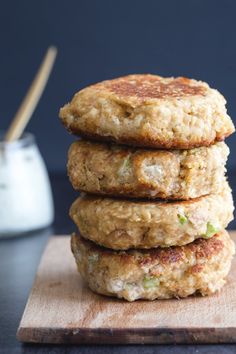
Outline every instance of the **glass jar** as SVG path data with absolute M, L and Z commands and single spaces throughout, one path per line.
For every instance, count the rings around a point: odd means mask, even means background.
M 43 228 L 50 225 L 53 221 L 54 213 L 53 202 L 50 184 L 46 168 L 37 146 L 33 135 L 26 133 L 19 140 L 11 142 L 5 142 L 3 139 L 3 134 L 0 134 L 0 236 L 11 236 Z

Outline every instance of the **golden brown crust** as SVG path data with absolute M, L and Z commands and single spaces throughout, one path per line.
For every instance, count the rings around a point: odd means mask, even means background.
M 224 247 L 224 240 L 226 231 L 221 231 L 221 232 L 208 239 L 199 239 L 189 244 L 182 246 L 168 247 L 164 249 L 160 248 L 131 250 L 121 251 L 116 251 L 105 248 L 85 239 L 77 234 L 72 234 L 72 249 L 80 248 L 81 244 L 87 251 L 96 252 L 102 257 L 111 262 L 116 258 L 123 264 L 129 265 L 127 264 L 134 262 L 140 266 L 150 266 L 157 263 L 160 264 L 167 265 L 179 263 L 185 259 L 186 255 L 194 254 L 197 259 L 209 259 L 220 253 L 220 252 Z
M 147 148 L 164 149 L 180 149 L 182 150 L 187 149 L 191 149 L 201 147 L 207 147 L 218 142 L 224 141 L 225 139 L 233 133 L 233 131 L 228 131 L 227 134 L 221 135 L 216 135 L 214 140 L 209 139 L 203 140 L 194 139 L 180 143 L 178 139 L 174 139 L 165 141 L 157 138 L 153 139 L 149 137 L 143 136 L 141 140 L 139 137 L 135 138 L 136 137 L 125 135 L 127 136 L 117 138 L 113 136 L 109 135 L 103 136 L 98 134 L 85 132 L 78 128 L 77 124 L 71 124 L 68 128 L 66 127 L 68 131 L 76 136 L 80 136 L 85 139 L 91 140 L 95 142 L 103 142 L 121 144 L 129 146 L 134 146 Z
M 158 148 L 172 148 L 185 149 L 202 146 L 208 146 L 229 136 L 234 130 L 233 124 L 226 112 L 224 98 L 219 92 L 209 87 L 206 83 L 185 78 L 165 78 L 149 74 L 145 75 L 132 75 L 112 80 L 105 81 L 88 87 L 77 93 L 69 104 L 65 105 L 60 111 L 60 116 L 65 127 L 71 132 L 90 139 L 115 142 L 121 144 Z
M 141 100 L 156 98 L 154 99 L 160 99 L 179 98 L 189 96 L 200 95 L 205 96 L 207 92 L 206 87 L 205 87 L 199 83 L 199 85 L 192 85 L 192 81 L 189 79 L 184 77 L 180 77 L 164 82 L 162 78 L 158 76 L 146 74 L 147 75 L 130 75 L 123 78 L 119 78 L 114 80 L 106 81 L 95 85 L 96 88 L 101 91 L 107 90 L 119 96 L 126 97 L 135 97 Z
M 174 297 L 185 297 L 200 291 L 201 295 L 209 295 L 220 289 L 224 283 L 230 267 L 232 256 L 234 253 L 234 245 L 226 231 L 223 231 L 207 240 L 200 239 L 190 244 L 179 247 L 172 247 L 165 249 L 139 250 L 130 250 L 125 252 L 119 251 L 112 251 L 98 246 L 74 234 L 71 241 L 72 251 L 75 257 L 79 272 L 89 285 L 92 290 L 101 294 L 120 297 L 124 298 L 129 301 L 133 301 L 137 299 L 162 299 Z
M 226 183 L 221 192 L 191 200 L 174 202 L 152 201 L 131 200 L 108 198 L 104 198 L 86 195 L 80 196 L 72 205 L 70 209 L 70 216 L 79 229 L 82 236 L 102 246 L 117 250 L 126 250 L 132 248 L 143 248 L 147 249 L 159 247 L 179 246 L 188 244 L 201 237 L 211 237 L 219 231 L 225 228 L 233 218 L 233 211 L 234 207 L 231 192 L 229 187 Z
M 223 143 L 218 143 L 208 148 L 204 147 L 188 150 L 147 150 L 108 144 L 94 143 L 88 141 L 80 140 L 71 145 L 68 155 L 68 174 L 73 187 L 77 190 L 100 195 L 120 196 L 136 198 L 188 199 L 197 197 L 218 191 L 221 187 L 225 179 L 225 165 L 229 151 L 228 147 Z

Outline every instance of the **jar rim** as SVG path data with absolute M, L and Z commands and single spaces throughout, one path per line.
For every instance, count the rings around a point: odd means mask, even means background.
M 26 132 L 24 132 L 20 138 L 16 140 L 9 142 L 4 140 L 5 133 L 4 131 L 0 131 L 0 149 L 17 149 L 22 148 L 33 145 L 35 142 L 35 138 L 33 134 Z

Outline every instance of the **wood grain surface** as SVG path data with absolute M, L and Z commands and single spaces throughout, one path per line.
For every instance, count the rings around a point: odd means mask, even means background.
M 118 343 L 122 344 L 133 343 L 231 343 L 236 342 L 236 261 L 234 260 L 227 283 L 221 292 L 209 297 L 191 297 L 179 300 L 175 299 L 171 300 L 141 301 L 130 303 L 117 299 L 100 296 L 91 292 L 83 282 L 77 272 L 74 260 L 70 250 L 70 240 L 68 236 L 54 237 L 50 239 L 43 255 L 32 290 L 30 295 L 17 333 L 18 340 L 25 342 L 50 343 Z M 230 234 L 236 241 L 236 230 Z

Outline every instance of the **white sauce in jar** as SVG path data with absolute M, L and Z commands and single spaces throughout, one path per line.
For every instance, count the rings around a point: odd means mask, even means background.
M 35 142 L 33 136 L 29 134 L 25 134 L 19 141 L 8 143 L 0 141 L 0 236 L 12 235 L 42 228 L 52 224 L 54 214 L 52 197 L 50 185 L 46 168 Z

